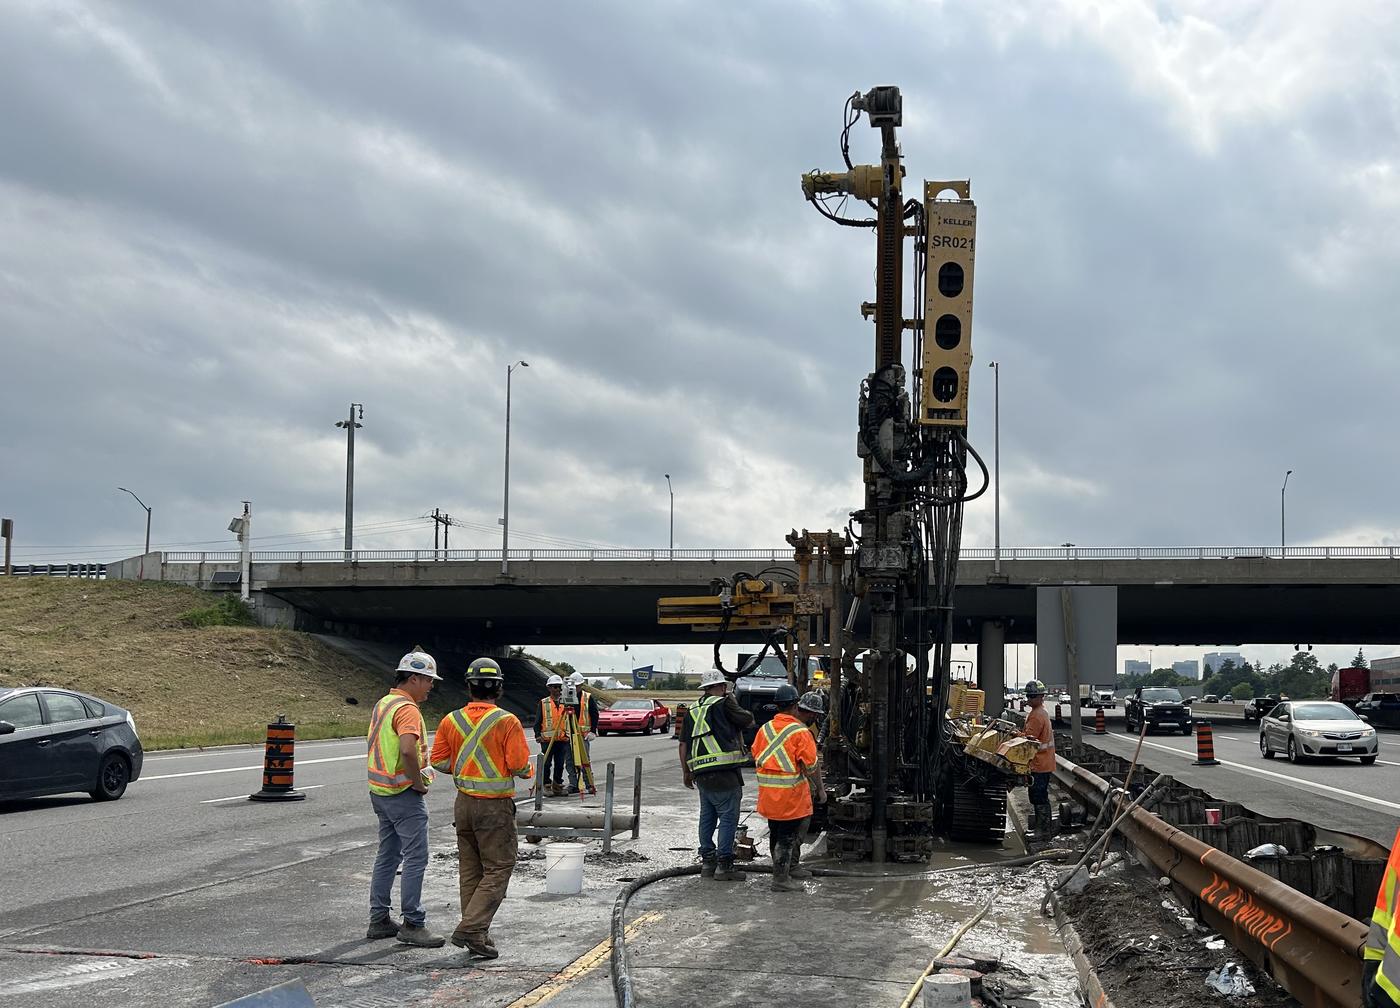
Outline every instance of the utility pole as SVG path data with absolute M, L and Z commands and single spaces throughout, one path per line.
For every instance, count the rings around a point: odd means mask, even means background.
M 665 474 L 670 501 L 669 544 L 669 558 L 674 560 L 674 494 L 670 474 Z
M 1289 477 L 1293 470 L 1287 470 L 1281 490 L 1281 559 L 1286 557 L 1286 489 Z
M 353 495 L 354 473 L 354 431 L 364 426 L 357 421 L 356 411 L 358 408 L 358 419 L 363 420 L 363 404 L 351 403 L 348 419 L 336 422 L 335 427 L 346 429 L 347 439 L 347 453 L 346 474 L 344 548 L 346 561 L 352 560 L 353 544 Z
M 999 362 L 993 360 L 989 366 L 994 370 L 994 481 L 995 485 L 994 500 L 994 575 L 1001 575 L 1000 534 L 1000 489 L 999 466 Z
M 245 500 L 243 514 L 229 522 L 228 530 L 237 534 L 240 542 L 241 559 L 240 596 L 242 601 L 246 603 L 250 601 L 251 559 L 251 503 Z
M 505 429 L 503 511 L 501 521 L 503 538 L 502 542 L 501 575 L 508 576 L 508 541 L 510 447 L 511 385 L 511 376 L 515 367 L 529 367 L 528 363 L 521 360 L 507 367 L 507 377 Z
M 3 517 L 0 521 L 0 536 L 4 541 L 3 572 L 7 577 L 12 574 L 11 558 L 13 534 L 13 519 Z
M 124 487 L 116 488 L 131 495 L 146 512 L 145 543 L 142 558 L 139 565 L 138 574 L 138 580 L 144 580 L 144 558 L 150 551 L 150 536 L 152 508 L 148 506 L 132 491 Z

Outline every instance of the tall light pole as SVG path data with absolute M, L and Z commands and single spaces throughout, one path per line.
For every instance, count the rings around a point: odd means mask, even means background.
M 501 520 L 503 538 L 502 543 L 501 575 L 508 575 L 508 532 L 509 498 L 510 446 L 511 386 L 511 378 L 514 368 L 529 366 L 527 362 L 521 360 L 507 367 L 507 380 L 505 426 L 504 482 L 503 497 L 503 512 Z
M 1281 558 L 1286 557 L 1286 489 L 1289 477 L 1293 470 L 1287 470 L 1281 490 Z
M 665 473 L 665 477 L 668 487 L 668 492 L 670 500 L 669 544 L 669 552 L 672 560 L 674 556 L 674 494 L 670 475 Z
M 363 405 L 351 402 L 348 419 L 336 422 L 335 427 L 346 429 L 347 441 L 347 453 L 346 474 L 344 548 L 346 561 L 350 559 L 353 549 L 353 493 L 354 471 L 354 431 L 364 426 L 356 420 L 363 420 Z M 358 419 L 356 414 L 358 408 Z
M 144 580 L 144 556 L 150 552 L 150 533 L 152 508 L 146 505 L 135 493 L 124 487 L 116 488 L 131 495 L 146 512 L 145 544 L 138 572 L 138 579 Z
M 1000 518 L 999 439 L 999 362 L 993 360 L 989 365 L 994 371 L 994 537 L 994 575 L 1001 575 L 1000 541 Z

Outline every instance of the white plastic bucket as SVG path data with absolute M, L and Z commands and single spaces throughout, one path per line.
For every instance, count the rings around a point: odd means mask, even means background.
M 965 977 L 947 974 L 936 974 L 925 979 L 922 989 L 922 1008 L 967 1008 L 971 1004 L 970 981 Z
M 548 844 L 545 848 L 546 892 L 553 894 L 576 894 L 581 892 L 583 886 L 585 846 L 578 843 L 556 842 Z

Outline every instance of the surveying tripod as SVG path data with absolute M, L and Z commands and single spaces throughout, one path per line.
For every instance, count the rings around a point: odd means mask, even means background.
M 572 760 L 580 781 L 579 792 L 581 798 L 586 791 L 596 794 L 596 790 L 588 748 L 579 727 L 576 707 L 590 701 L 586 693 L 581 690 L 577 692 L 578 703 L 572 705 L 566 702 L 560 705 L 564 707 L 563 721 Z M 562 740 L 556 739 L 549 739 L 545 747 L 542 761 L 545 773 L 541 773 L 535 783 L 534 788 L 542 788 L 546 785 L 543 778 L 549 767 L 549 757 L 554 746 Z

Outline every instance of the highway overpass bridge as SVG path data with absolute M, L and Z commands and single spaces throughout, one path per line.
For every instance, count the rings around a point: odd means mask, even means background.
M 480 646 L 624 643 L 706 644 L 708 637 L 655 623 L 657 597 L 706 593 L 712 580 L 772 568 L 793 570 L 790 549 L 766 550 L 513 550 L 503 575 L 500 550 L 254 552 L 250 582 L 263 620 L 373 639 L 452 639 Z M 957 639 L 962 643 L 1034 643 L 1037 639 L 1037 588 L 1092 585 L 1116 588 L 1117 639 L 1120 644 L 1220 644 L 1243 643 L 1384 644 L 1400 641 L 1400 555 L 1395 547 L 1290 547 L 1285 551 L 1255 547 L 1066 547 L 1002 549 L 999 562 L 989 548 L 963 550 L 955 602 Z M 108 578 L 157 578 L 215 590 L 238 588 L 239 553 L 154 553 L 107 565 Z

